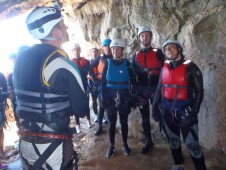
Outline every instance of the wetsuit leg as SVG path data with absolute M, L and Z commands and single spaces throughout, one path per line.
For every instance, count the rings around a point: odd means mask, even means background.
M 92 93 L 91 95 L 92 99 L 92 103 L 94 114 L 97 115 L 98 114 L 97 105 L 97 95 Z
M 163 128 L 167 138 L 170 145 L 171 152 L 174 160 L 174 164 L 177 165 L 183 164 L 184 163 L 184 159 L 182 153 L 180 137 L 180 128 L 172 123 L 170 119 L 166 116 L 165 117 L 164 128 Z M 165 114 L 171 114 L 169 113 L 165 112 L 167 113 Z
M 142 119 L 142 125 L 145 136 L 147 141 L 152 141 L 151 132 L 150 117 L 150 111 L 149 104 L 147 104 L 145 105 L 141 107 L 140 106 L 140 111 Z
M 191 157 L 195 166 L 196 170 L 206 170 L 206 168 L 204 156 L 199 143 L 198 134 L 198 124 L 197 124 L 192 127 L 190 127 L 186 126 L 181 128 L 181 132 L 186 145 L 189 151 Z
M 111 143 L 112 147 L 115 143 L 115 133 L 117 118 L 117 112 L 112 109 L 106 109 L 107 113 L 108 121 L 109 121 L 108 128 L 108 133 L 110 141 L 110 145 Z M 113 107 L 108 107 L 111 108 Z
M 119 116 L 121 127 L 122 139 L 125 147 L 127 145 L 128 129 L 128 116 L 130 111 L 129 108 L 130 110 L 128 103 L 124 102 L 121 105 L 120 109 L 119 110 Z

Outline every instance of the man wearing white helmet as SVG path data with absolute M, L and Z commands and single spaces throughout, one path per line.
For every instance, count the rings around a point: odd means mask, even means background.
M 161 50 L 162 49 L 153 48 L 151 44 L 152 36 L 152 32 L 149 27 L 143 26 L 139 28 L 138 33 L 139 39 L 141 46 L 141 50 L 137 51 L 132 60 L 135 71 L 136 72 L 139 84 L 138 87 L 138 103 L 140 112 L 142 119 L 142 125 L 144 134 L 146 138 L 146 142 L 144 147 L 142 148 L 141 153 L 145 153 L 149 152 L 150 149 L 153 148 L 153 143 L 151 134 L 150 115 L 150 108 L 149 103 L 150 101 L 152 105 L 153 99 L 154 93 L 155 93 L 159 78 L 160 71 L 163 65 L 164 61 L 164 55 Z
M 122 149 L 125 155 L 128 156 L 131 154 L 131 150 L 128 145 L 127 141 L 128 131 L 128 116 L 130 112 L 130 90 L 131 84 L 135 84 L 136 80 L 135 74 L 132 68 L 132 64 L 128 60 L 124 58 L 123 51 L 125 47 L 125 42 L 120 39 L 113 39 L 110 45 L 112 51 L 113 57 L 112 59 L 108 59 L 104 66 L 102 77 L 102 97 L 105 102 L 105 106 L 108 119 L 109 123 L 108 126 L 109 126 L 108 130 L 110 142 L 110 146 L 107 152 L 106 156 L 110 158 L 114 155 L 115 149 L 115 133 L 117 118 L 117 113 L 120 119 L 122 139 L 123 141 Z
M 198 138 L 198 122 L 197 115 L 199 111 L 203 98 L 204 89 L 203 88 L 203 77 L 201 72 L 197 65 L 190 60 L 184 60 L 183 49 L 181 45 L 178 41 L 174 40 L 167 40 L 163 45 L 162 49 L 168 60 L 165 61 L 161 74 L 160 80 L 158 86 L 154 101 L 152 115 L 155 121 L 161 121 L 162 127 L 168 139 L 174 162 L 172 170 L 183 170 L 184 159 L 182 155 L 180 136 L 181 132 L 184 141 L 190 153 L 192 159 L 195 166 L 196 170 L 206 170 L 205 162 L 204 158 Z M 161 105 L 163 110 L 162 115 L 159 110 L 159 105 Z
M 105 62 L 107 61 L 105 60 L 112 58 L 112 55 L 110 47 L 111 39 L 107 38 L 105 39 L 104 39 L 102 43 L 103 51 L 104 53 L 97 57 L 90 65 L 90 70 L 89 72 L 91 77 L 94 82 L 95 86 L 99 89 L 101 89 L 101 84 L 102 74 Z M 105 110 L 103 106 L 103 101 L 101 97 L 101 90 L 98 95 L 99 108 L 98 115 L 98 122 L 99 126 L 96 132 L 95 131 L 95 135 L 99 135 L 102 134 L 103 130 L 102 131 L 102 126 Z M 94 71 L 95 69 L 97 72 L 96 74 Z
M 98 114 L 97 99 L 99 91 L 98 87 L 97 86 L 96 87 L 92 78 L 89 73 L 88 78 L 88 83 L 89 91 L 91 95 L 92 101 L 92 105 L 93 111 L 96 117 L 95 117 L 94 121 L 97 122 L 98 122 Z M 90 52 L 90 63 L 93 63 L 96 58 L 98 57 L 99 53 L 99 51 L 97 47 L 96 46 L 92 46 L 94 47 L 91 47 Z M 93 72 L 97 77 L 98 71 L 97 73 L 97 68 L 95 67 L 93 68 Z
M 88 111 L 89 106 L 78 67 L 72 62 L 69 59 L 65 52 L 60 49 L 62 44 L 68 40 L 67 26 L 65 25 L 60 11 L 53 7 L 43 6 L 45 7 L 36 7 L 28 16 L 26 22 L 28 30 L 34 38 L 40 40 L 42 44 L 36 44 L 23 51 L 18 54 L 14 69 L 13 76 L 14 91 L 17 98 L 17 104 L 16 113 L 19 118 L 21 127 L 19 131 L 20 139 L 20 156 L 22 163 L 24 169 L 52 169 L 56 170 L 63 169 L 77 169 L 77 155 L 73 148 L 71 137 L 69 130 L 70 116 L 75 115 L 83 118 Z
M 81 74 L 82 79 L 85 91 L 88 87 L 87 80 L 88 82 L 87 78 L 89 69 L 90 62 L 85 58 L 80 56 L 81 52 L 81 48 L 79 44 L 77 43 L 76 42 L 73 46 L 72 50 L 73 58 L 72 56 L 71 61 L 75 63 L 79 69 Z M 81 132 L 80 125 L 79 117 L 76 116 L 75 118 L 76 122 L 76 129 L 77 133 L 79 133 Z M 90 119 L 90 110 L 87 114 L 86 112 L 87 122 L 88 129 L 92 127 Z M 88 95 L 87 96 L 88 98 Z

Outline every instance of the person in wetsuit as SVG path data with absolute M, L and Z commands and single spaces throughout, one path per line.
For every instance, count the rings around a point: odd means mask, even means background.
M 20 153 L 20 158 L 24 169 L 28 170 L 39 169 L 51 169 L 55 170 L 66 169 L 78 169 L 78 160 L 77 153 L 73 150 L 73 146 L 69 127 L 70 117 L 74 115 L 83 118 L 88 111 L 89 105 L 78 67 L 70 60 L 65 52 L 61 49 L 61 45 L 69 39 L 67 31 L 67 27 L 64 23 L 63 17 L 60 11 L 56 8 L 49 6 L 38 6 L 29 14 L 26 20 L 26 24 L 29 32 L 36 39 L 40 40 L 42 44 L 36 44 L 18 54 L 13 73 L 13 80 L 14 90 L 17 100 L 16 114 L 19 118 L 21 127 L 19 131 L 20 139 L 19 147 Z
M 152 32 L 149 27 L 145 26 L 139 27 L 138 34 L 141 46 L 141 50 L 137 51 L 132 60 L 136 75 L 137 75 L 138 83 L 138 90 L 137 88 L 138 94 L 137 93 L 138 99 L 138 103 L 140 114 L 141 114 L 143 131 L 146 141 L 145 146 L 141 149 L 141 153 L 147 153 L 154 145 L 152 139 L 151 133 L 150 116 L 150 103 L 152 104 L 157 85 L 158 83 L 160 71 L 163 65 L 165 59 L 164 55 L 161 50 L 157 48 L 153 48 L 151 44 L 152 36 Z
M 161 74 L 160 79 L 154 101 L 153 108 L 153 117 L 155 121 L 160 121 L 163 129 L 168 139 L 174 162 L 172 170 L 184 170 L 184 159 L 182 155 L 182 151 L 181 147 L 180 136 L 182 134 L 183 139 L 189 151 L 194 164 L 196 170 L 206 170 L 205 159 L 199 143 L 198 132 L 198 115 L 203 98 L 204 91 L 203 86 L 203 78 L 202 73 L 196 64 L 190 60 L 186 60 L 183 53 L 183 49 L 181 45 L 178 41 L 174 40 L 167 40 L 163 45 L 162 49 L 168 59 L 165 62 Z M 161 106 L 161 114 L 160 111 L 160 104 Z
M 133 70 L 132 65 L 124 56 L 123 51 L 125 47 L 124 41 L 120 39 L 113 39 L 110 45 L 112 51 L 113 57 L 112 59 L 108 59 L 104 66 L 102 77 L 102 98 L 104 102 L 104 106 L 106 109 L 108 120 L 108 131 L 110 142 L 110 146 L 107 152 L 106 156 L 109 158 L 113 156 L 115 151 L 115 134 L 116 128 L 117 116 L 118 114 L 120 122 L 122 138 L 123 142 L 122 149 L 125 155 L 129 156 L 131 154 L 131 150 L 128 145 L 127 141 L 128 131 L 128 116 L 130 112 L 130 95 L 132 92 L 132 88 L 136 83 L 136 79 L 135 74 Z
M 107 38 L 103 40 L 102 44 L 104 53 L 97 57 L 90 65 L 90 66 L 89 72 L 91 77 L 93 81 L 95 86 L 99 88 L 101 90 L 97 90 L 99 91 L 98 97 L 99 107 L 98 118 L 98 122 L 99 126 L 96 132 L 95 131 L 95 135 L 99 135 L 102 134 L 103 130 L 102 131 L 102 126 L 105 110 L 103 106 L 103 101 L 101 97 L 102 96 L 102 92 L 101 88 L 102 88 L 101 82 L 102 78 L 102 74 L 105 62 L 107 61 L 105 60 L 112 58 L 112 55 L 110 47 L 111 40 Z M 97 73 L 94 72 L 94 71 L 96 67 Z

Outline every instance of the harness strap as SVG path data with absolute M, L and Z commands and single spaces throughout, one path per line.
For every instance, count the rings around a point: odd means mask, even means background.
M 39 156 L 39 157 L 33 165 L 31 169 L 32 170 L 36 170 L 41 168 L 42 166 L 46 161 L 52 153 L 63 141 L 63 139 L 55 139 L 49 146 L 42 154 L 42 156 L 39 152 L 38 149 L 34 143 L 32 143 L 33 146 L 36 152 Z M 47 165 L 49 170 L 49 168 L 53 169 L 51 167 Z
M 49 138 L 62 139 L 66 140 L 70 140 L 71 138 L 71 136 L 54 134 L 48 134 L 42 133 L 28 132 L 23 130 L 19 130 L 18 133 L 19 135 L 24 136 L 40 137 Z

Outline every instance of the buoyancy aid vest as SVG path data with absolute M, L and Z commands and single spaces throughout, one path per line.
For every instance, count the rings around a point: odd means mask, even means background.
M 72 58 L 71 61 L 73 62 L 77 65 L 79 69 L 82 69 L 86 64 L 87 66 L 88 60 L 83 57 L 78 58 L 80 59 Z
M 129 78 L 128 64 L 128 60 L 124 59 L 120 65 L 115 65 L 111 59 L 107 59 L 108 65 L 108 69 L 106 74 L 107 88 L 116 89 L 128 89 L 129 82 L 130 76 Z
M 157 50 L 159 49 L 155 49 L 145 52 L 141 50 L 141 51 L 136 52 L 136 56 L 135 60 L 138 66 L 138 72 L 146 72 L 148 74 L 155 75 L 159 75 L 161 70 L 161 63 L 157 58 Z
M 187 65 L 191 62 L 190 60 L 186 60 L 184 63 L 177 67 L 173 69 L 171 69 L 169 63 L 170 63 L 168 59 L 164 64 L 162 74 L 162 94 L 164 98 L 168 100 L 183 101 L 188 100 L 188 84 L 186 75 L 186 71 Z
M 14 83 L 15 93 L 17 97 L 17 113 L 20 118 L 25 120 L 29 122 L 46 123 L 53 123 L 60 120 L 70 116 L 70 104 L 67 89 L 61 90 L 51 87 L 45 79 L 44 74 L 44 70 L 47 65 L 53 60 L 60 56 L 64 58 L 68 58 L 66 53 L 55 47 L 50 45 L 44 44 L 34 45 L 34 46 L 23 52 L 19 55 L 17 60 L 18 64 L 17 63 L 14 69 L 14 77 L 16 77 Z
M 97 73 L 98 71 L 97 78 L 98 79 L 102 79 L 102 74 L 104 66 L 105 61 L 104 60 L 101 56 L 99 62 L 99 63 L 97 67 Z

